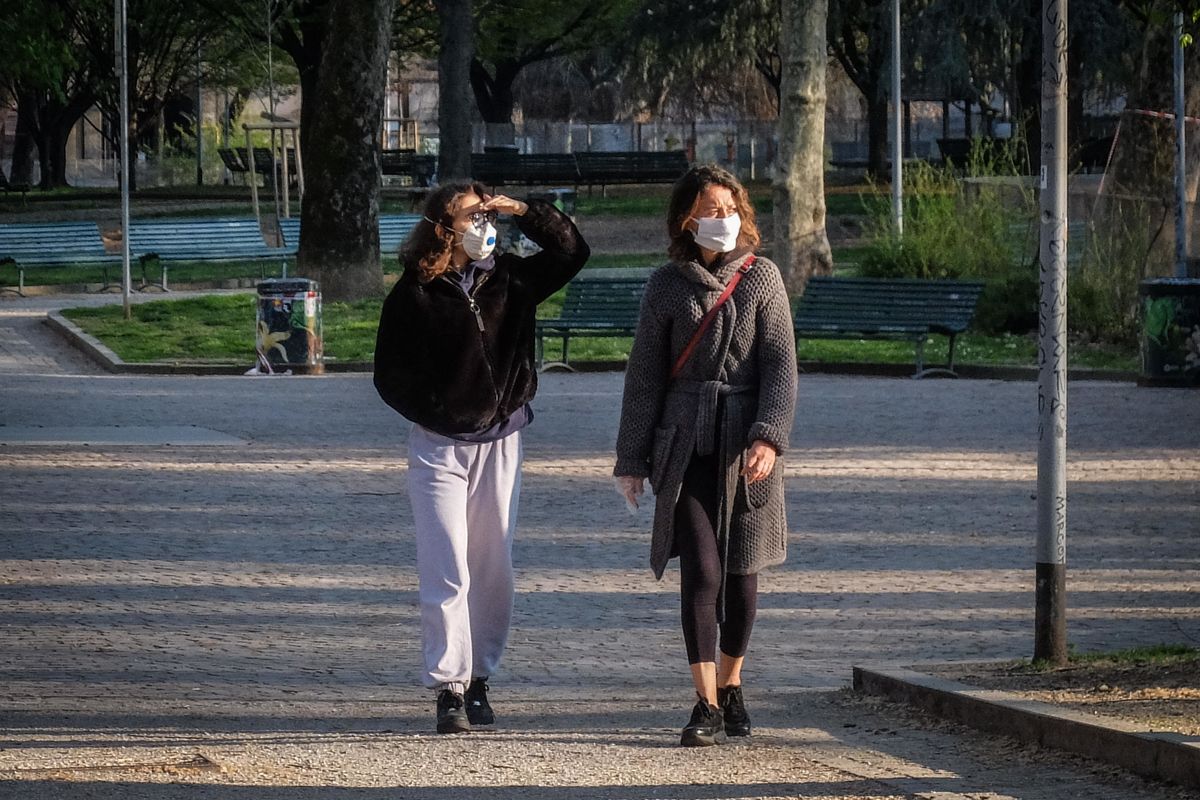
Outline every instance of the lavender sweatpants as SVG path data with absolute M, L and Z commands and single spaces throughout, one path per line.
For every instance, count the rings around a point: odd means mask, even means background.
M 512 549 L 521 479 L 522 435 L 519 431 L 497 441 L 485 443 L 463 443 L 414 425 L 409 437 L 408 490 L 415 523 L 425 685 L 433 689 L 447 685 L 460 691 L 473 676 L 492 676 L 498 668 L 510 628 L 514 595 Z

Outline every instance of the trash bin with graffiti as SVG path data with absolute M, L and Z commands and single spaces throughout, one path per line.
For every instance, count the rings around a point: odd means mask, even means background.
M 1147 385 L 1200 387 L 1200 279 L 1188 278 L 1157 278 L 1142 281 L 1139 287 L 1142 317 L 1142 374 L 1140 383 Z
M 301 374 L 319 374 L 324 371 L 321 299 L 318 282 L 304 278 L 263 279 L 257 286 L 256 343 L 260 370 L 267 373 L 288 370 Z

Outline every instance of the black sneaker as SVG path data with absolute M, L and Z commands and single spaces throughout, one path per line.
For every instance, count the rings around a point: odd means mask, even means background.
M 464 696 L 467 716 L 472 725 L 492 725 L 495 721 L 494 713 L 487 699 L 488 686 L 486 677 L 478 677 L 471 680 Z
M 726 738 L 721 710 L 715 706 L 709 705 L 702 697 L 694 707 L 690 721 L 682 731 L 681 740 L 681 745 L 687 747 L 696 747 L 717 745 L 724 742 Z
M 718 688 L 718 704 L 721 710 L 726 734 L 730 736 L 749 736 L 751 732 L 751 721 L 744 704 L 741 687 L 740 685 L 723 688 Z
M 464 707 L 464 701 L 463 696 L 449 689 L 442 689 L 437 696 L 437 732 L 442 734 L 455 733 L 465 733 L 470 731 L 471 725 Z

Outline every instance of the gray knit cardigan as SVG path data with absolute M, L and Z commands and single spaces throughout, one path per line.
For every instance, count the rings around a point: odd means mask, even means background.
M 675 507 L 692 454 L 717 454 L 725 467 L 719 500 L 718 539 L 727 573 L 752 574 L 785 560 L 787 535 L 784 500 L 782 455 L 787 448 L 795 410 L 797 374 L 794 337 L 788 299 L 778 267 L 768 260 L 758 257 L 723 307 L 675 382 L 669 379 L 672 366 L 739 266 L 750 256 L 746 252 L 729 258 L 712 272 L 697 262 L 668 263 L 650 277 L 641 305 L 640 320 L 627 368 L 614 476 L 647 477 L 657 499 L 651 544 L 650 566 L 659 579 L 673 554 Z M 749 485 L 740 475 L 748 445 L 760 439 L 771 443 L 780 454 L 771 476 Z

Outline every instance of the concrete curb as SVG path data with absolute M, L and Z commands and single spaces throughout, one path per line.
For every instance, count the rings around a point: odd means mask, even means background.
M 106 371 L 117 374 L 217 376 L 244 375 L 255 363 L 251 354 L 244 364 L 179 362 L 126 362 L 94 336 L 89 334 L 58 312 L 49 312 L 46 319 L 46 324 Z M 348 362 L 342 363 L 326 362 L 325 372 L 371 372 L 373 367 L 369 362 Z M 305 373 L 297 371 L 294 376 L 305 376 Z
M 895 666 L 855 667 L 853 671 L 853 687 L 857 692 L 878 696 L 924 709 L 934 714 L 984 731 L 1011 736 L 1023 742 L 1064 750 L 1125 768 L 1138 774 L 1192 788 L 1200 788 L 1200 739 L 1189 739 L 1181 734 L 1148 732 L 1122 720 L 1072 711 L 1004 692 L 982 689 Z
M 107 371 L 119 374 L 170 375 L 243 375 L 254 363 L 249 355 L 246 364 L 201 364 L 193 362 L 125 362 L 113 351 L 58 312 L 50 312 L 47 317 L 47 324 Z M 885 377 L 911 378 L 911 366 L 898 364 L 800 362 L 800 373 L 858 375 Z M 1016 381 L 1037 379 L 1037 368 L 968 366 L 958 368 L 961 378 Z M 1104 370 L 1075 369 L 1068 372 L 1068 379 L 1073 381 L 1086 380 L 1134 382 L 1138 376 L 1127 372 Z M 369 362 L 327 362 L 324 367 L 326 373 L 371 373 L 374 365 Z M 597 361 L 572 364 L 576 372 L 622 371 L 625 366 L 625 361 Z
M 50 328 L 66 338 L 68 342 L 78 349 L 85 355 L 103 368 L 111 372 L 119 372 L 125 362 L 98 339 L 84 331 L 58 312 L 49 312 L 46 319 L 46 323 Z

